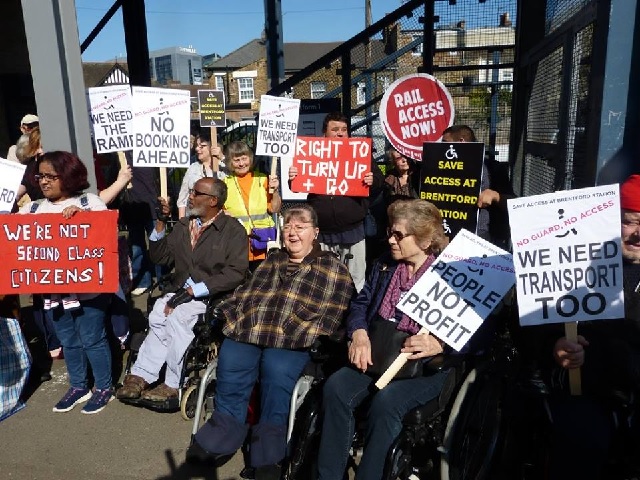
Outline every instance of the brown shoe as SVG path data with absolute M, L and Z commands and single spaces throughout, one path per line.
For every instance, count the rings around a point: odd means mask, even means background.
M 163 383 L 150 390 L 144 391 L 141 396 L 143 399 L 155 402 L 163 402 L 172 398 L 178 398 L 178 389 L 172 388 Z
M 122 387 L 117 390 L 116 394 L 116 398 L 121 399 L 135 399 L 140 398 L 141 394 L 149 385 L 143 378 L 138 376 L 129 374 L 125 376 Z

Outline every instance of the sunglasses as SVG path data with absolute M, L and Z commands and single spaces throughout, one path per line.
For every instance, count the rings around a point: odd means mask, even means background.
M 394 230 L 393 231 L 389 229 L 387 231 L 387 239 L 392 237 L 397 241 L 395 242 L 400 243 L 404 238 L 414 235 L 410 233 L 404 233 Z
M 201 196 L 207 196 L 217 198 L 216 196 L 211 194 L 199 191 L 195 189 L 189 189 L 189 195 L 193 195 L 194 197 Z

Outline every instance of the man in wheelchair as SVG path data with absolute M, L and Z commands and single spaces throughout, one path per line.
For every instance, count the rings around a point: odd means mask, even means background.
M 250 280 L 236 289 L 234 295 L 218 304 L 218 310 L 224 319 L 223 332 L 225 336 L 218 357 L 214 412 L 210 419 L 197 433 L 187 453 L 187 460 L 214 460 L 219 463 L 234 454 L 242 445 L 248 432 L 246 421 L 248 404 L 255 384 L 259 382 L 260 402 L 259 422 L 251 428 L 250 464 L 255 468 L 256 480 L 281 477 L 278 463 L 285 457 L 287 425 L 290 401 L 295 384 L 309 359 L 309 347 L 322 335 L 330 335 L 342 325 L 344 315 L 355 290 L 347 268 L 333 253 L 322 251 L 316 240 L 318 233 L 317 215 L 309 205 L 297 205 L 285 211 L 283 233 L 285 249 L 272 252 L 256 270 Z
M 212 178 L 199 179 L 189 193 L 187 216 L 181 219 L 170 233 L 166 235 L 165 226 L 170 211 L 167 201 L 161 198 L 161 211 L 154 231 L 150 237 L 150 255 L 153 263 L 176 266 L 168 293 L 158 299 L 149 315 L 149 333 L 140 348 L 137 359 L 128 375 L 124 377 L 123 385 L 116 393 L 116 398 L 128 400 L 141 398 L 151 402 L 164 402 L 170 399 L 177 398 L 184 353 L 194 337 L 192 329 L 199 315 L 206 311 L 205 299 L 231 291 L 244 280 L 248 267 L 247 242 L 243 240 L 246 236 L 244 229 L 235 219 L 224 214 L 222 208 L 227 196 L 227 188 L 223 181 Z M 150 385 L 158 381 L 161 368 L 166 363 L 165 381 L 149 390 Z
M 634 478 L 640 473 L 638 457 L 640 441 L 637 423 L 637 400 L 634 399 L 640 387 L 640 175 L 632 175 L 620 186 L 621 214 L 621 247 L 623 259 L 623 286 L 625 306 L 625 319 L 615 320 L 580 322 L 577 342 L 570 341 L 550 325 L 541 343 L 540 356 L 551 390 L 548 400 L 551 417 L 551 443 L 549 479 L 570 478 L 591 479 L 619 478 L 609 463 L 612 451 L 617 455 L 616 463 L 622 459 L 622 454 L 633 459 L 633 464 L 622 466 L 627 470 L 632 469 Z M 571 396 L 568 392 L 567 370 L 581 368 L 582 396 Z M 628 436 L 614 448 L 614 442 L 619 436 L 614 423 L 626 426 Z M 627 412 L 627 418 L 614 419 L 614 412 Z
M 346 468 L 355 427 L 354 409 L 366 400 L 370 400 L 364 442 L 364 452 L 356 473 L 356 479 L 370 480 L 381 479 L 388 449 L 402 429 L 402 419 L 409 410 L 438 397 L 447 377 L 447 370 L 422 375 L 423 359 L 441 354 L 444 350 L 441 342 L 431 335 L 416 335 L 420 327 L 395 307 L 403 294 L 409 290 L 428 268 L 447 243 L 440 213 L 432 203 L 420 200 L 395 201 L 389 208 L 389 241 L 392 256 L 382 256 L 373 267 L 372 272 L 363 289 L 352 303 L 347 321 L 347 330 L 351 343 L 349 347 L 349 360 L 353 366 L 343 368 L 328 379 L 323 391 L 324 417 L 318 462 L 318 478 L 326 480 L 342 480 Z M 399 378 L 372 396 L 374 379 L 371 375 L 381 375 L 400 350 L 411 354 L 409 362 L 399 373 Z

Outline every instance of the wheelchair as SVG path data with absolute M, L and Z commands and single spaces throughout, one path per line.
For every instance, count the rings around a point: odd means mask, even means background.
M 196 411 L 198 388 L 209 366 L 213 363 L 217 363 L 218 348 L 221 341 L 221 334 L 218 328 L 206 319 L 211 317 L 210 311 L 221 301 L 222 296 L 217 296 L 206 299 L 207 307 L 205 313 L 200 314 L 193 328 L 194 338 L 185 352 L 180 379 L 180 386 L 177 399 L 170 399 L 163 402 L 154 402 L 140 398 L 136 399 L 120 399 L 123 403 L 135 406 L 147 408 L 159 412 L 173 413 L 179 411 L 183 419 L 190 420 L 194 418 Z M 137 357 L 138 352 L 147 334 L 147 330 L 132 335 L 129 355 L 125 368 L 125 374 L 129 373 Z M 160 282 L 152 286 L 147 299 L 147 317 L 159 296 Z

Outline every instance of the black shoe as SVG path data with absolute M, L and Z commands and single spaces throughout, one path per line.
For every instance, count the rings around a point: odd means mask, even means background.
M 280 480 L 281 476 L 281 467 L 278 465 L 265 465 L 267 466 L 255 467 L 255 480 Z
M 218 467 L 223 465 L 229 461 L 233 456 L 233 454 L 217 454 L 211 453 L 202 448 L 195 440 L 188 448 L 186 454 L 186 462 L 191 464 L 204 463 L 213 464 Z
M 51 373 L 49 372 L 45 372 L 40 375 L 40 382 L 43 383 L 51 380 L 52 378 Z

